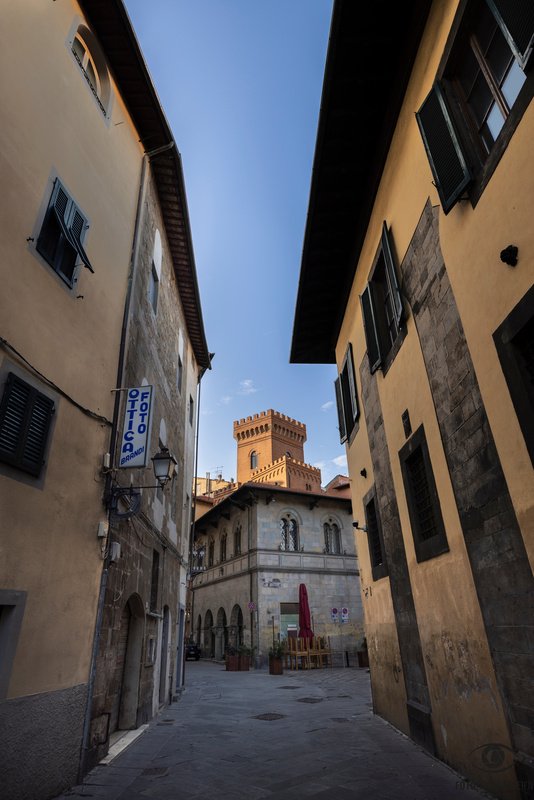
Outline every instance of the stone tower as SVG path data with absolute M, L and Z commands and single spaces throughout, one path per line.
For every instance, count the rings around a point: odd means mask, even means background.
M 321 471 L 304 463 L 304 444 L 306 440 L 306 424 L 270 409 L 234 422 L 233 435 L 237 442 L 237 484 L 249 481 L 268 483 L 310 491 L 320 491 Z

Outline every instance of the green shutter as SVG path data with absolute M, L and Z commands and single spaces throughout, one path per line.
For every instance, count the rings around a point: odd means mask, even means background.
M 503 33 L 522 68 L 525 68 L 534 47 L 534 0 L 486 0 L 492 11 Z
M 338 377 L 335 381 L 335 392 L 337 407 L 340 438 L 341 443 L 345 442 L 347 438 L 342 392 L 340 378 Z
M 440 84 L 436 82 L 416 115 L 417 120 L 437 188 L 444 213 L 448 213 L 460 197 L 471 180 L 471 175 Z
M 374 314 L 372 290 L 372 285 L 370 282 L 360 297 L 361 301 L 364 324 L 364 328 L 366 340 L 369 363 L 371 373 L 375 372 L 381 365 L 382 360 L 379 343 L 378 331 Z
M 382 233 L 382 248 L 386 270 L 386 275 L 392 299 L 393 307 L 397 324 L 399 326 L 403 316 L 404 308 L 398 282 L 391 244 L 390 234 L 384 221 Z
M 348 384 L 350 400 L 351 414 L 351 429 L 354 425 L 359 417 L 359 407 L 357 393 L 355 373 L 353 359 L 352 345 L 349 343 L 346 356 Z
M 44 462 L 44 455 L 54 406 L 53 401 L 13 374 L 9 372 L 0 406 L 0 460 L 37 477 L 40 473 Z
M 94 274 L 94 270 L 84 249 L 82 243 L 83 236 L 87 222 L 76 206 L 73 205 L 73 210 L 72 217 L 69 223 L 69 230 L 76 250 L 85 267 L 88 269 Z

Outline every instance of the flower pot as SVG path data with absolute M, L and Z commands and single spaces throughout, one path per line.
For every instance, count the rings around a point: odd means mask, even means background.
M 278 675 L 283 675 L 283 658 L 281 657 L 269 656 L 269 674 Z
M 226 671 L 239 671 L 239 655 L 226 655 Z
M 239 658 L 239 671 L 249 671 L 250 667 L 251 657 L 250 655 L 244 655 L 240 654 L 238 658 Z

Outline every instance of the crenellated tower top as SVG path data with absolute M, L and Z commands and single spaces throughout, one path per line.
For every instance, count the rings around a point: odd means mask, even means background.
M 233 425 L 233 435 L 237 442 L 237 479 L 239 483 L 250 480 L 255 472 L 266 467 L 285 455 L 304 463 L 304 444 L 306 440 L 306 428 L 305 424 L 279 412 L 270 409 L 236 421 Z

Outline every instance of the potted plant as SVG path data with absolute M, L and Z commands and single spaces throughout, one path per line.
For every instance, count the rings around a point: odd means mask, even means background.
M 249 671 L 250 667 L 252 653 L 252 649 L 245 645 L 241 645 L 238 647 L 239 667 L 239 671 Z
M 227 646 L 225 653 L 226 671 L 239 671 L 239 656 L 236 648 L 232 646 Z
M 366 637 L 364 636 L 360 646 L 357 650 L 358 665 L 360 668 L 364 668 L 369 667 L 369 661 L 367 644 Z
M 283 642 L 273 642 L 272 646 L 269 650 L 269 674 L 278 675 L 283 674 L 283 662 L 285 654 L 285 647 Z

